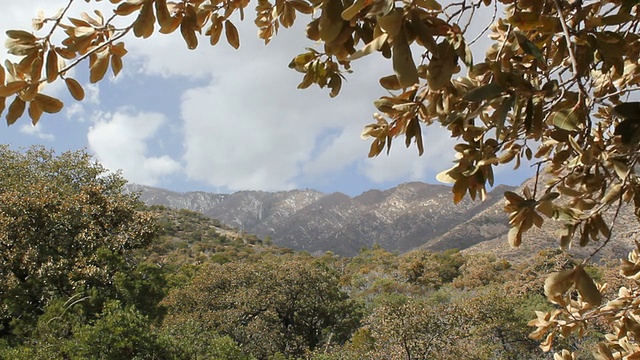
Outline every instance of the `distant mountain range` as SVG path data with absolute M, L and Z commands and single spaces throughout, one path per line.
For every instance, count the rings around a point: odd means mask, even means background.
M 263 238 L 270 238 L 276 245 L 314 253 L 329 251 L 346 256 L 353 256 L 363 248 L 377 244 L 390 251 L 404 252 L 417 248 L 440 250 L 456 248 L 470 252 L 478 251 L 491 252 L 511 258 L 532 254 L 529 250 L 557 247 L 553 234 L 557 227 L 551 220 L 548 229 L 531 231 L 525 238 L 522 249 L 510 249 L 507 243 L 508 222 L 507 216 L 502 210 L 504 203 L 503 193 L 508 190 L 519 191 L 511 187 L 499 185 L 491 191 L 485 201 L 472 201 L 467 197 L 457 205 L 453 204 L 451 190 L 449 186 L 410 182 L 384 191 L 371 190 L 353 198 L 341 193 L 326 194 L 313 190 L 295 190 L 278 192 L 242 191 L 231 194 L 220 194 L 201 192 L 180 193 L 162 189 L 132 184 L 126 186 L 129 191 L 139 193 L 142 201 L 149 205 L 162 205 L 173 208 L 197 211 L 231 226 Z M 609 255 L 621 256 L 634 244 L 625 237 L 625 241 L 619 242 L 615 240 Z M 620 231 L 633 232 L 638 226 L 638 222 L 630 211 L 622 213 L 622 221 L 630 227 Z

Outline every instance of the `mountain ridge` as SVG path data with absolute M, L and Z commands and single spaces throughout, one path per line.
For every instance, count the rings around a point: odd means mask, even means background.
M 522 247 L 516 249 L 510 248 L 507 239 L 509 228 L 507 215 L 503 210 L 503 192 L 510 191 L 521 193 L 524 186 L 533 187 L 535 183 L 531 178 L 518 187 L 499 185 L 492 190 L 485 201 L 471 201 L 468 196 L 455 206 L 452 201 L 451 188 L 445 185 L 435 185 L 418 182 L 405 183 L 386 190 L 370 190 L 353 197 L 337 192 L 328 194 L 309 189 L 274 192 L 254 191 L 242 191 L 231 194 L 220 194 L 201 192 L 178 192 L 139 185 L 127 185 L 128 191 L 139 192 L 141 200 L 149 205 L 162 205 L 172 208 L 196 211 L 230 226 L 265 239 L 271 239 L 275 245 L 316 254 L 329 251 L 346 256 L 354 256 L 362 249 L 378 245 L 390 251 L 407 252 L 416 249 L 439 251 L 455 248 L 468 253 L 480 252 L 491 253 L 509 260 L 524 260 L 544 249 L 559 248 L 555 232 L 562 224 L 548 218 L 541 229 L 533 228 L 524 235 Z M 640 238 L 638 222 L 630 206 L 624 206 L 618 218 L 615 231 L 629 235 L 614 237 L 599 257 L 612 258 L 624 257 L 634 244 L 631 240 Z M 580 257 L 588 256 L 599 243 L 593 243 L 584 248 L 575 246 L 568 251 Z

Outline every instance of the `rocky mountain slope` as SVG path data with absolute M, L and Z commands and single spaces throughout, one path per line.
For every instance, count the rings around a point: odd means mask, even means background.
M 510 247 L 507 238 L 509 229 L 503 209 L 504 201 L 500 201 L 493 204 L 466 221 L 459 224 L 440 236 L 425 243 L 421 248 L 432 250 L 442 250 L 454 247 L 461 249 L 468 253 L 492 253 L 501 258 L 513 260 L 523 260 L 535 255 L 541 250 L 559 248 L 559 241 L 555 233 L 563 224 L 554 220 L 545 218 L 545 222 L 540 229 L 533 227 L 523 237 L 522 245 L 517 248 Z M 596 258 L 615 259 L 626 258 L 628 253 L 634 246 L 634 240 L 640 241 L 640 225 L 634 213 L 632 204 L 627 204 L 622 206 L 612 233 L 612 238 L 608 245 L 598 252 Z M 584 247 L 579 247 L 577 238 L 575 244 L 567 250 L 577 258 L 584 258 L 588 256 L 603 243 L 594 241 Z M 535 183 L 534 179 L 530 179 L 513 191 L 522 195 L 522 189 L 526 186 L 533 189 Z M 610 223 L 614 208 L 605 217 L 606 222 Z M 542 179 L 539 183 L 538 191 L 544 191 Z
M 446 234 L 449 230 L 479 214 L 497 203 L 502 203 L 502 194 L 507 187 L 494 188 L 485 202 L 467 200 L 453 206 L 450 187 L 413 182 L 403 184 L 385 191 L 371 190 L 353 198 L 341 193 L 326 194 L 313 190 L 295 190 L 271 193 L 258 191 L 243 191 L 230 194 L 217 194 L 201 192 L 178 193 L 156 188 L 129 184 L 128 190 L 140 193 L 141 200 L 150 205 L 163 205 L 174 208 L 196 211 L 217 219 L 223 223 L 257 235 L 262 238 L 270 237 L 277 245 L 313 253 L 331 251 L 343 255 L 354 255 L 362 248 L 378 244 L 389 250 L 404 252 L 422 245 Z M 507 221 L 503 215 L 501 221 Z
M 416 182 L 406 183 L 384 191 L 371 190 L 353 198 L 341 193 L 326 194 L 313 190 L 295 190 L 279 192 L 244 191 L 231 194 L 217 194 L 201 192 L 178 193 L 152 187 L 129 185 L 127 189 L 140 193 L 141 200 L 150 205 L 161 205 L 200 212 L 227 225 L 272 241 L 279 246 L 316 253 L 328 251 L 347 256 L 356 255 L 361 248 L 377 244 L 390 251 L 406 252 L 417 247 L 435 251 L 455 248 L 469 252 L 489 252 L 511 260 L 528 258 L 543 249 L 555 248 L 559 245 L 554 232 L 562 225 L 547 219 L 542 229 L 533 228 L 525 235 L 522 246 L 517 249 L 510 248 L 507 241 L 508 225 L 507 215 L 503 211 L 503 191 L 512 190 L 522 194 L 522 186 L 533 187 L 533 181 L 527 181 L 518 189 L 498 185 L 485 202 L 471 201 L 467 198 L 457 205 L 452 204 L 451 188 L 441 185 L 433 185 Z M 599 255 L 609 258 L 625 257 L 635 239 L 640 240 L 640 226 L 632 210 L 626 207 L 621 210 L 611 243 Z M 574 246 L 570 251 L 582 258 L 589 254 L 600 244 L 594 243 L 585 248 Z

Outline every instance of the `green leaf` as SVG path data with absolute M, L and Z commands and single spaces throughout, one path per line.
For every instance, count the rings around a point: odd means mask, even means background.
M 508 113 L 514 105 L 515 101 L 515 97 L 516 96 L 512 95 L 507 98 L 503 100 L 501 104 L 497 107 L 492 117 L 493 117 L 496 127 L 496 138 L 499 139 L 507 117 Z
M 486 100 L 494 99 L 504 93 L 505 89 L 504 87 L 497 83 L 491 83 L 473 89 L 467 92 L 463 97 L 464 100 L 472 102 L 480 102 Z
M 569 131 L 574 131 L 578 129 L 579 125 L 579 121 L 578 117 L 575 112 L 575 109 L 566 109 L 560 110 L 556 112 L 552 116 L 552 124 L 561 129 Z
M 517 31 L 515 34 L 519 45 L 524 52 L 534 57 L 539 63 L 542 66 L 546 65 L 542 52 L 538 47 L 525 36 Z

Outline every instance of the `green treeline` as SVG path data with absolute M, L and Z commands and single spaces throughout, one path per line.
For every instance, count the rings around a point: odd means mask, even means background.
M 559 252 L 534 253 L 527 263 L 513 264 L 489 255 L 466 255 L 454 250 L 438 253 L 417 250 L 406 254 L 392 254 L 379 247 L 363 249 L 357 257 L 345 258 L 328 253 L 318 257 L 279 248 L 248 234 L 239 233 L 197 213 L 142 206 L 134 195 L 123 194 L 124 181 L 118 174 L 110 174 L 83 152 L 70 152 L 58 156 L 40 146 L 21 153 L 0 146 L 0 359 L 313 359 L 317 360 L 368 359 L 540 359 L 545 357 L 535 341 L 528 339 L 528 321 L 535 317 L 534 310 L 547 310 L 549 306 L 541 291 L 546 273 L 573 265 Z M 597 282 L 619 283 L 613 271 L 605 265 L 588 269 Z M 599 327 L 582 339 L 562 339 L 562 347 L 575 349 L 596 341 Z

